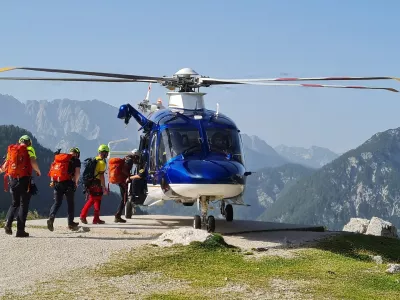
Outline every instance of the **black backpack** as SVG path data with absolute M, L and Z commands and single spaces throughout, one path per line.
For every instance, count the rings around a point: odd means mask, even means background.
M 84 165 L 85 165 L 81 181 L 83 185 L 85 190 L 90 187 L 93 183 L 97 174 L 95 174 L 95 170 L 96 168 L 97 162 L 96 158 L 91 157 L 84 160 Z

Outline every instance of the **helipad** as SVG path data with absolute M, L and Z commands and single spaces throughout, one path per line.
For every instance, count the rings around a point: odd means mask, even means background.
M 179 216 L 155 215 L 134 215 L 131 219 L 127 219 L 127 223 L 114 223 L 114 216 L 103 216 L 102 219 L 107 223 L 103 224 L 91 224 L 92 217 L 87 218 L 89 224 L 84 224 L 80 223 L 79 225 L 83 230 L 98 231 L 107 231 L 111 230 L 122 231 L 132 231 L 143 232 L 162 233 L 168 230 L 179 228 L 183 226 L 193 227 L 193 217 Z M 216 219 L 216 227 L 215 232 L 226 235 L 256 232 L 277 231 L 324 231 L 324 226 L 302 225 L 244 220 L 236 220 L 229 222 L 223 219 Z M 46 219 L 40 219 L 38 220 L 31 220 L 26 223 L 28 227 L 34 226 L 47 227 Z M 66 229 L 67 224 L 67 218 L 56 218 L 54 225 L 55 229 L 60 228 Z M 75 222 L 79 221 L 79 218 L 75 218 Z

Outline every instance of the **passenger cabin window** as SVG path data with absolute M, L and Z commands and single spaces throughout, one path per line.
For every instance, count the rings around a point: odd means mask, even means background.
M 163 145 L 164 152 L 162 153 L 163 157 L 160 157 L 161 160 L 166 162 L 166 161 L 183 153 L 183 154 L 187 155 L 198 152 L 201 152 L 201 143 L 199 131 L 196 127 L 192 128 L 185 127 L 183 128 L 167 128 L 163 130 L 161 134 L 161 138 Z M 161 145 L 160 148 L 161 151 Z
M 146 136 L 142 135 L 140 137 L 139 151 L 141 151 L 145 150 L 148 146 L 149 137 L 147 134 Z
M 152 136 L 151 140 L 150 153 L 150 171 L 155 171 L 156 169 L 156 149 L 157 133 L 154 133 Z
M 163 166 L 167 161 L 165 142 L 162 133 L 161 136 L 159 143 L 158 156 L 158 162 L 159 166 Z

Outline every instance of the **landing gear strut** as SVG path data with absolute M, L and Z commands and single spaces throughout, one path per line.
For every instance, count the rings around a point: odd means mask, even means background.
M 226 221 L 231 222 L 233 219 L 233 208 L 231 204 L 225 205 L 225 201 L 221 201 L 221 214 L 225 217 Z
M 132 217 L 136 212 L 136 207 L 129 199 L 126 203 L 125 210 L 125 216 L 127 219 L 131 219 Z
M 198 214 L 194 216 L 194 220 L 193 227 L 196 229 L 201 229 L 203 225 L 207 230 L 207 232 L 214 232 L 215 230 L 215 220 L 214 216 L 211 215 L 207 217 L 208 208 L 208 204 L 209 200 L 208 197 L 202 196 L 198 199 L 198 207 L 201 212 L 201 218 Z

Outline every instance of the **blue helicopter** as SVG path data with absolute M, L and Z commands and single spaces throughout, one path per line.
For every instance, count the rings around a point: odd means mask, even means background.
M 193 227 L 199 230 L 204 224 L 209 232 L 215 231 L 215 219 L 212 215 L 207 217 L 208 203 L 221 200 L 221 214 L 229 221 L 233 221 L 233 208 L 231 204 L 225 204 L 228 200 L 237 205 L 245 205 L 242 198 L 245 187 L 246 177 L 252 173 L 246 171 L 240 131 L 232 120 L 223 114 L 206 109 L 202 107 L 204 93 L 186 92 L 169 92 L 169 106 L 180 107 L 179 109 L 173 108 L 161 109 L 151 113 L 146 117 L 129 104 L 121 105 L 117 117 L 124 120 L 127 125 L 131 117 L 135 119 L 143 131 L 141 136 L 139 149 L 146 167 L 147 175 L 147 189 L 139 197 L 140 201 L 135 204 L 148 206 L 162 203 L 166 200 L 171 200 L 181 203 L 185 206 L 192 206 L 196 201 L 203 216 L 195 215 Z M 186 100 L 188 95 L 192 99 L 195 95 L 200 103 L 195 103 L 193 107 L 182 108 L 182 102 Z M 140 110 L 145 112 L 147 107 L 145 103 L 139 103 Z
M 152 111 L 148 99 L 140 103 L 137 110 L 129 104 L 120 105 L 117 117 L 128 124 L 132 116 L 140 126 L 140 148 L 147 175 L 147 184 L 139 198 L 139 204 L 148 206 L 172 200 L 186 206 L 191 206 L 196 203 L 201 215 L 195 215 L 193 225 L 195 229 L 205 228 L 210 232 L 215 231 L 215 218 L 207 213 L 210 202 L 219 201 L 221 213 L 228 222 L 233 220 L 233 205 L 245 205 L 243 198 L 246 185 L 246 179 L 252 172 L 246 170 L 240 131 L 234 122 L 228 117 L 216 111 L 206 109 L 204 105 L 204 93 L 200 92 L 200 87 L 229 84 L 244 84 L 270 86 L 289 86 L 366 89 L 378 89 L 399 92 L 392 88 L 312 84 L 295 84 L 275 83 L 284 81 L 361 80 L 400 79 L 393 77 L 325 77 L 303 78 L 231 79 L 218 79 L 201 76 L 190 68 L 181 69 L 171 77 L 156 77 L 84 71 L 25 67 L 0 68 L 0 72 L 19 69 L 24 70 L 108 77 L 112 78 L 48 78 L 26 77 L 0 77 L 0 80 L 33 80 L 95 82 L 139 82 L 158 83 L 170 90 L 167 94 L 168 98 L 168 108 Z M 150 112 L 146 118 L 142 113 Z

